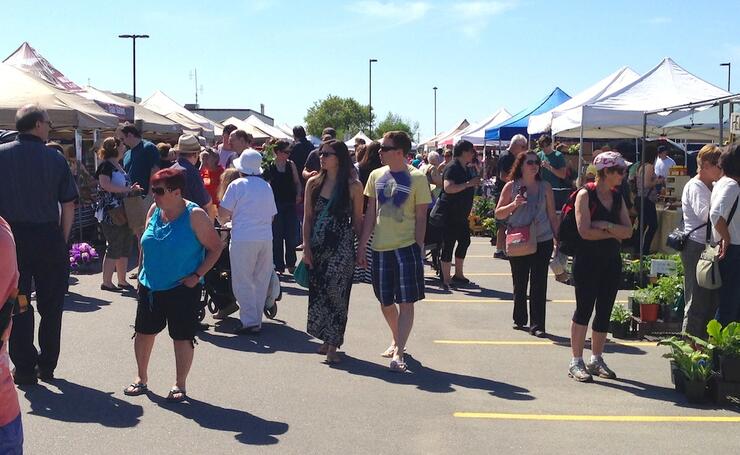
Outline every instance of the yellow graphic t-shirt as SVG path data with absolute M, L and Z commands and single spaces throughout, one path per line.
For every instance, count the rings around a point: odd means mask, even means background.
M 432 200 L 428 182 L 425 175 L 412 166 L 408 166 L 408 171 L 391 172 L 387 165 L 374 171 L 370 174 L 364 192 L 366 196 L 376 200 L 377 212 L 372 248 L 377 251 L 389 251 L 409 246 L 416 242 L 415 233 L 415 209 L 417 205 L 430 204 Z

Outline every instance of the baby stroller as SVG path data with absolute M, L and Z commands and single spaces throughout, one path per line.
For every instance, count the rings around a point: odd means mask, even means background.
M 440 260 L 440 253 L 442 246 L 442 228 L 430 223 L 429 213 L 431 210 L 430 208 L 427 213 L 427 219 L 424 244 L 425 253 L 425 257 L 430 263 L 432 268 L 436 273 L 439 277 L 441 273 L 439 258 Z
M 237 302 L 233 293 L 228 245 L 230 240 L 230 228 L 224 227 L 216 227 L 217 231 L 224 237 L 225 247 L 215 265 L 204 276 L 203 296 L 201 301 L 202 305 L 198 315 L 200 321 L 204 320 L 206 307 L 214 315 L 220 310 L 234 306 Z M 269 319 L 274 319 L 277 314 L 278 308 L 276 302 L 281 300 L 282 292 L 277 274 L 273 271 L 265 301 L 263 313 Z

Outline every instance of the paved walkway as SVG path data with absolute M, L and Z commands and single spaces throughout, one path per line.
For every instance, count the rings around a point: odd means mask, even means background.
M 369 285 L 354 285 L 342 365 L 327 367 L 315 352 L 319 344 L 305 333 L 307 292 L 290 282 L 284 283 L 284 299 L 279 305 L 278 320 L 267 322 L 259 339 L 231 335 L 236 320 L 228 320 L 201 334 L 188 386 L 191 403 L 169 404 L 163 400 L 174 379 L 173 346 L 165 333 L 157 339 L 150 370 L 150 396 L 126 397 L 121 391 L 136 373 L 131 338 L 135 307 L 134 298 L 98 291 L 100 276 L 74 276 L 64 318 L 62 354 L 55 382 L 20 390 L 27 454 L 78 454 L 222 454 L 264 451 L 301 454 L 418 453 L 486 454 L 515 452 L 570 453 L 579 450 L 604 453 L 688 453 L 737 450 L 740 408 L 718 409 L 690 405 L 672 389 L 664 348 L 641 342 L 610 344 L 606 359 L 621 379 L 579 385 L 567 377 L 569 324 L 574 305 L 573 289 L 550 279 L 547 324 L 550 340 L 541 340 L 511 329 L 511 279 L 507 262 L 492 259 L 487 239 L 474 239 L 466 265 L 467 275 L 480 286 L 445 294 L 439 292 L 430 276 L 427 300 L 418 304 L 416 323 L 408 348 L 411 374 L 390 373 L 380 353 L 388 346 L 388 332 Z M 620 292 L 619 300 L 626 300 L 627 292 Z

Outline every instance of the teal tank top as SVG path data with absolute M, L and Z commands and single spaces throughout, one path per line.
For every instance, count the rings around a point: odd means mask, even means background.
M 186 208 L 180 216 L 169 222 L 164 222 L 160 216 L 160 209 L 156 207 L 142 236 L 141 244 L 143 255 L 141 270 L 139 276 L 139 282 L 153 291 L 163 291 L 175 288 L 180 285 L 180 280 L 194 273 L 205 257 L 205 249 L 198 239 L 191 226 L 190 218 L 192 210 L 198 207 L 194 202 L 187 202 Z

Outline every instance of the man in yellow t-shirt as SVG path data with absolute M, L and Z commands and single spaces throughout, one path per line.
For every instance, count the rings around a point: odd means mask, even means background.
M 423 252 L 427 210 L 432 199 L 426 175 L 406 163 L 405 157 L 411 149 L 411 140 L 405 132 L 392 131 L 384 135 L 380 149 L 381 159 L 385 166 L 372 172 L 369 176 L 364 193 L 368 198 L 368 206 L 357 253 L 358 266 L 366 267 L 366 245 L 370 235 L 374 233 L 372 245 L 373 253 L 372 276 L 374 292 L 381 304 L 381 309 L 392 333 L 392 345 L 383 353 L 383 357 L 391 357 L 390 370 L 405 372 L 404 350 L 413 325 L 415 302 L 424 299 L 424 285 Z

